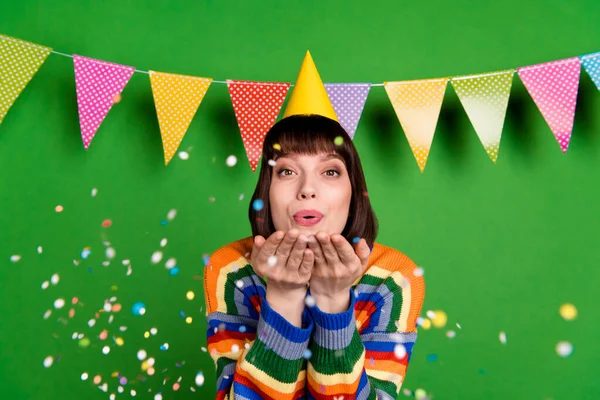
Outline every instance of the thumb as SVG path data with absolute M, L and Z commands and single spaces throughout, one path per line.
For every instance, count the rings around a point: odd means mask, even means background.
M 371 251 L 365 239 L 361 239 L 356 248 L 356 253 L 360 260 L 363 265 L 366 265 L 368 261 Z
M 259 249 L 263 246 L 266 241 L 266 240 L 263 236 L 259 235 L 257 235 L 256 237 L 255 235 L 254 242 L 255 246 Z

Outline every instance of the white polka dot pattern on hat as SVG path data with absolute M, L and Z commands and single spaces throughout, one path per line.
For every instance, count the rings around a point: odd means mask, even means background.
M 169 163 L 179 146 L 197 110 L 213 79 L 149 71 L 150 78 L 161 134 L 163 145 L 165 165 Z
M 581 62 L 577 56 L 572 58 L 524 67 L 517 69 L 518 74 L 549 126 L 557 140 L 563 152 L 566 153 L 571 139 L 580 76 Z
M 502 130 L 504 122 L 514 73 L 514 69 L 473 76 L 469 76 L 451 79 L 451 83 L 458 96 L 486 151 L 495 164 L 497 160 Z
M 244 146 L 253 172 L 255 172 L 261 155 L 265 136 L 276 120 L 289 89 L 290 83 L 242 81 L 227 80 L 228 87 L 237 121 L 239 125 Z
M 395 82 L 384 82 L 384 86 L 411 147 L 419 168 L 423 173 L 428 158 L 443 100 L 448 78 Z
M 80 56 L 73 55 L 77 97 L 82 138 L 86 151 L 99 127 L 114 103 L 114 96 L 121 93 L 134 72 L 135 68 Z
M 583 65 L 585 69 L 598 89 L 600 90 L 600 52 L 591 54 L 580 57 Z
M 330 83 L 324 85 L 326 89 L 329 98 L 334 108 L 336 114 L 339 120 L 340 125 L 345 129 L 349 136 L 353 139 L 370 89 L 370 83 L 358 83 L 344 84 Z
M 0 122 L 1 124 L 8 111 L 22 91 L 39 69 L 51 52 L 51 48 L 41 46 L 0 34 Z

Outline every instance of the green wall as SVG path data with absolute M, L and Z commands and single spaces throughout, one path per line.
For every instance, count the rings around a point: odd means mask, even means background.
M 225 84 L 212 84 L 180 148 L 191 153 L 187 162 L 177 157 L 165 168 L 160 137 L 148 76 L 135 73 L 86 153 L 80 139 L 72 59 L 52 54 L 9 112 L 0 129 L 0 399 L 104 399 L 117 390 L 116 370 L 128 378 L 125 396 L 134 388 L 142 399 L 162 390 L 164 399 L 213 398 L 215 393 L 212 360 L 200 347 L 206 346 L 202 282 L 203 254 L 251 233 L 246 211 L 257 177 L 249 168 Z M 573 134 L 568 154 L 564 155 L 534 103 L 515 74 L 497 165 L 489 160 L 454 92 L 449 84 L 425 174 L 421 174 L 383 88 L 372 87 L 355 139 L 380 225 L 379 242 L 399 249 L 424 268 L 427 288 L 424 310 L 444 310 L 448 316 L 446 328 L 421 329 L 404 387 L 413 391 L 420 387 L 436 399 L 600 399 L 598 320 L 600 205 L 600 94 L 583 70 Z M 599 1 L 519 1 L 487 2 L 314 1 L 47 1 L 0 1 L 0 32 L 59 50 L 146 69 L 225 79 L 294 81 L 306 49 L 310 49 L 325 82 L 405 80 L 487 72 L 582 55 L 600 50 Z M 123 307 L 110 325 L 104 312 L 92 329 L 86 324 L 112 295 Z M 136 353 L 141 348 L 156 358 L 156 373 L 142 382 Z M 43 319 L 57 297 L 70 301 L 79 298 L 73 318 L 69 317 L 70 304 Z M 559 305 L 569 302 L 577 306 L 579 317 L 569 322 L 559 316 Z M 572 342 L 575 351 L 568 359 L 557 356 L 555 346 L 561 340 Z M 82 349 L 72 337 L 74 331 L 90 337 L 91 345 Z M 180 273 L 172 277 L 164 265 L 170 257 L 176 258 Z M 130 310 L 135 301 L 145 302 L 147 314 L 135 317 Z M 110 388 L 104 394 L 90 380 L 99 373 Z M 196 372 L 204 370 L 205 384 L 191 392 Z M 61 282 L 42 291 L 41 284 L 57 273 Z M 161 249 L 165 256 L 160 264 L 151 264 L 151 255 Z M 227 167 L 224 160 L 233 153 L 240 160 L 234 168 Z M 117 254 L 105 267 L 107 241 Z M 42 361 L 49 355 L 61 357 L 47 370 Z M 144 339 L 144 331 L 157 327 L 157 335 Z M 131 260 L 132 274 L 127 276 L 123 260 Z M 83 261 L 80 252 L 88 245 L 92 253 Z M 109 334 L 105 343 L 96 336 L 105 328 Z M 170 208 L 178 210 L 175 220 L 166 220 Z M 107 356 L 100 351 L 106 343 L 113 349 Z M 497 339 L 500 331 L 506 332 L 507 344 Z M 181 310 L 194 321 L 188 325 L 180 314 Z M 197 296 L 191 301 L 184 296 L 189 289 Z M 124 346 L 116 346 L 113 337 L 122 337 Z M 23 256 L 16 264 L 9 260 L 13 254 Z M 456 338 L 447 338 L 447 330 L 456 330 Z M 182 376 L 179 392 L 171 387 Z M 106 218 L 113 222 L 110 228 L 101 227 Z M 84 371 L 91 376 L 86 382 L 79 378 Z M 158 348 L 167 341 L 167 352 Z

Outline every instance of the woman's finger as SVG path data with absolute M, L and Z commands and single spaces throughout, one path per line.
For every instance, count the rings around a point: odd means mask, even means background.
M 315 255 L 311 249 L 308 248 L 304 250 L 302 262 L 299 269 L 299 276 L 303 279 L 309 280 L 313 270 L 314 265 Z
M 365 266 L 368 264 L 368 260 L 371 253 L 371 251 L 365 239 L 364 238 L 359 241 L 359 242 L 355 250 L 357 255 L 361 261 L 361 265 Z
M 317 268 L 327 265 L 327 261 L 324 254 L 322 249 L 320 243 L 314 235 L 308 242 L 308 245 L 314 254 L 314 263 Z
M 274 255 L 284 236 L 284 232 L 278 231 L 271 235 L 259 248 L 256 243 L 256 237 L 255 240 L 255 246 L 261 250 L 260 255 L 261 253 L 261 262 L 265 262 L 268 257 Z
M 337 251 L 335 247 L 331 242 L 329 235 L 323 232 L 319 232 L 316 236 L 321 246 L 324 255 L 328 265 L 333 265 L 340 262 L 339 256 Z
M 274 255 L 277 257 L 277 260 L 283 263 L 280 265 L 285 265 L 292 249 L 294 245 L 299 234 L 299 230 L 295 229 L 286 232 L 285 236 L 279 245 Z
M 292 248 L 285 264 L 284 264 L 286 268 L 293 271 L 297 271 L 299 268 L 303 258 L 303 253 L 307 246 L 306 240 L 304 235 L 299 235 Z
M 351 265 L 358 258 L 353 247 L 342 235 L 337 234 L 331 236 L 331 241 L 336 249 L 339 257 L 342 263 L 347 266 Z

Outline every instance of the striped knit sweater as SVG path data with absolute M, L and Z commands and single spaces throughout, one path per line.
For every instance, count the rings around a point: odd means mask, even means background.
M 249 237 L 219 248 L 211 257 L 204 274 L 207 327 L 207 343 L 209 352 L 215 363 L 217 379 L 217 399 L 345 399 L 395 399 L 400 391 L 417 335 L 416 322 L 421 310 L 425 292 L 424 278 L 415 275 L 416 265 L 404 254 L 394 249 L 375 243 L 365 272 L 353 285 L 350 291 L 351 305 L 347 311 L 337 314 L 324 313 L 316 306 L 304 308 L 302 328 L 294 326 L 270 307 L 265 298 L 266 282 L 255 274 L 249 262 L 253 239 Z

